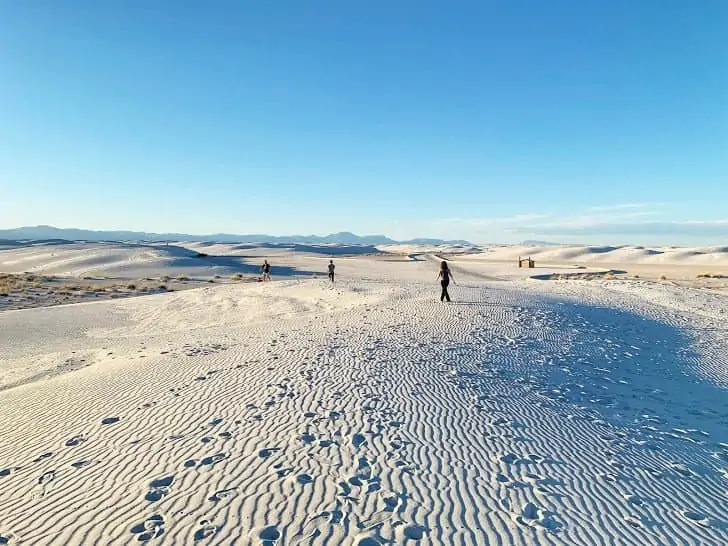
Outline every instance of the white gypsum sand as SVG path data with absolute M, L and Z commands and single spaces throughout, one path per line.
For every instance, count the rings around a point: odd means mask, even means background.
M 283 280 L 270 283 L 211 285 L 193 290 L 135 298 L 0 313 L 0 543 L 37 545 L 216 544 L 286 545 L 469 544 L 678 544 L 715 545 L 728 543 L 728 411 L 727 300 L 718 293 L 641 280 L 537 281 L 525 277 L 548 270 L 522 271 L 509 264 L 485 264 L 474 256 L 455 256 L 454 304 L 440 304 L 434 256 L 397 260 L 371 256 L 334 257 L 339 278 L 333 289 L 324 277 L 328 254 L 279 252 L 272 266 L 293 268 Z M 61 266 L 64 273 L 89 267 Z

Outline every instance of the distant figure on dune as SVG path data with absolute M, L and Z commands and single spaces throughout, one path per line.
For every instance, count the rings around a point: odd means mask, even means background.
M 328 276 L 330 280 L 333 284 L 334 281 L 335 275 L 335 266 L 332 259 L 329 263 L 328 266 Z
M 450 302 L 451 300 L 448 291 L 448 287 L 451 279 L 455 284 L 454 278 L 450 270 L 447 262 L 443 260 L 441 263 L 440 269 L 438 274 L 438 278 L 440 281 L 442 289 L 440 301 L 445 301 Z
M 262 267 L 262 277 L 263 281 L 269 281 L 271 280 L 270 275 L 270 264 L 266 261 L 268 260 L 264 260 L 264 263 Z

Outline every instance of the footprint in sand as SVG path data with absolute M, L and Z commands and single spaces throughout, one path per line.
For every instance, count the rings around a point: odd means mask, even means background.
M 232 497 L 236 494 L 236 489 L 232 488 L 218 491 L 208 498 L 209 501 L 214 502 L 219 502 Z
M 671 468 L 683 476 L 690 478 L 695 476 L 694 472 L 685 465 L 684 464 L 675 462 L 670 464 Z
M 623 497 L 627 503 L 637 506 L 642 506 L 645 502 L 645 500 L 638 495 L 636 494 L 624 494 Z
M 508 465 L 510 465 L 516 463 L 519 459 L 519 457 L 513 454 L 507 454 L 500 457 L 499 460 L 504 463 Z
M 280 451 L 282 449 L 280 448 L 265 448 L 261 450 L 260 450 L 258 454 L 259 457 L 264 459 L 269 457 L 276 452 Z
M 641 517 L 630 515 L 624 517 L 626 523 L 635 528 L 640 529 L 645 529 L 646 526 Z
M 378 539 L 375 537 L 366 537 L 361 539 L 357 542 L 357 546 L 382 546 L 383 543 Z
M 523 505 L 520 514 L 516 515 L 516 519 L 519 523 L 531 526 L 540 526 L 551 531 L 555 531 L 562 525 L 554 519 L 553 514 L 537 506 L 532 502 L 528 502 Z
M 107 417 L 103 419 L 102 418 L 101 424 L 104 425 L 109 425 L 114 424 L 120 421 L 120 417 Z
M 10 475 L 11 473 L 11 469 L 7 468 L 0 470 L 0 477 L 6 477 Z
M 77 469 L 85 467 L 90 465 L 94 463 L 94 461 L 88 460 L 80 460 L 82 461 L 77 461 L 69 464 L 74 468 L 78 468 Z
M 404 535 L 406 539 L 411 540 L 418 541 L 423 539 L 426 531 L 425 527 L 418 525 L 410 525 L 404 528 Z
M 703 527 L 710 527 L 710 521 L 708 517 L 698 512 L 691 510 L 681 510 L 680 513 L 684 518 L 691 522 L 699 525 Z
M 312 434 L 308 433 L 304 433 L 299 436 L 300 440 L 305 444 L 309 445 L 313 443 L 316 439 L 316 436 Z
M 86 439 L 85 435 L 81 434 L 73 437 L 65 442 L 65 446 L 68 447 L 75 447 L 79 445 L 85 441 Z
M 203 458 L 200 462 L 200 466 L 210 466 L 215 464 L 227 458 L 229 456 L 225 453 L 219 453 L 214 455 Z
M 37 463 L 49 458 L 53 456 L 53 453 L 51 452 L 47 452 L 37 457 L 34 461 L 33 459 L 33 463 Z
M 260 531 L 258 535 L 264 546 L 274 546 L 281 538 L 281 534 L 279 530 L 274 526 L 269 526 Z
M 39 479 L 38 477 L 38 484 L 40 485 L 44 485 L 54 480 L 55 478 L 55 470 L 45 472 Z
M 151 515 L 148 519 L 141 523 L 137 524 L 132 527 L 130 532 L 135 535 L 138 535 L 136 539 L 140 542 L 146 542 L 163 535 L 164 531 L 164 518 L 160 515 Z
M 149 485 L 149 490 L 144 499 L 151 502 L 157 502 L 167 495 L 170 487 L 174 481 L 174 476 L 166 476 L 166 477 L 153 480 Z
M 272 465 L 275 470 L 276 475 L 280 478 L 284 478 L 295 471 L 294 470 L 293 468 L 284 468 L 283 464 L 281 463 L 277 463 L 279 464 Z
M 194 541 L 197 542 L 204 540 L 213 536 L 219 531 L 220 527 L 211 525 L 209 521 L 205 520 L 200 522 L 201 528 L 197 530 L 194 534 Z

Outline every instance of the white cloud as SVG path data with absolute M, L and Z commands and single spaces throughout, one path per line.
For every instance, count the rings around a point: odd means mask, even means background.
M 645 203 L 627 203 L 598 206 L 592 206 L 587 208 L 586 211 L 601 212 L 620 211 L 624 211 L 638 209 L 657 209 L 664 208 L 664 203 L 647 202 Z
M 561 240 L 588 242 L 595 239 L 610 240 L 619 239 L 625 243 L 650 240 L 674 241 L 683 240 L 699 240 L 707 244 L 717 243 L 728 237 L 728 219 L 675 219 L 674 209 L 665 203 L 623 203 L 619 204 L 587 207 L 570 214 L 553 214 L 535 213 L 521 214 L 507 217 L 451 218 L 437 221 L 435 225 L 440 228 L 446 227 L 459 237 L 479 241 L 498 241 L 511 242 L 528 238 L 550 238 Z

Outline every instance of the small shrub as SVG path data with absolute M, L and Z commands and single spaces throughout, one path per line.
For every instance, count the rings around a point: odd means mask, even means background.
M 178 276 L 177 279 L 179 281 L 188 281 L 190 280 L 189 277 L 185 276 Z
M 214 279 L 210 279 L 209 278 L 208 283 L 215 283 L 215 280 Z
M 0 293 L 0 297 L 9 297 L 9 293 L 5 292 L 1 292 L 3 293 Z
M 723 278 L 723 275 L 710 273 L 702 273 L 704 274 L 699 274 L 698 273 L 697 278 L 707 278 L 718 279 Z
M 208 254 L 204 253 L 197 253 L 196 258 L 204 258 L 208 257 Z
M 215 275 L 214 277 L 215 279 L 219 279 L 222 277 L 219 275 Z
M 243 274 L 239 273 L 237 273 L 233 275 L 230 277 L 234 280 L 241 280 L 244 278 Z
M 159 290 L 166 291 L 168 290 L 166 285 L 162 284 L 163 285 L 159 285 L 158 288 Z
M 129 290 L 136 290 L 137 288 L 137 286 L 135 284 L 131 283 L 126 286 L 126 288 Z
M 661 274 L 663 275 L 660 275 L 659 279 L 665 281 L 663 280 L 667 280 L 667 276 L 665 274 Z

